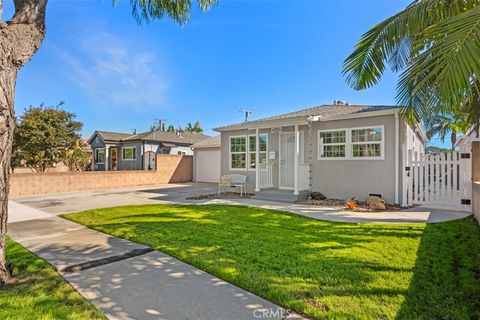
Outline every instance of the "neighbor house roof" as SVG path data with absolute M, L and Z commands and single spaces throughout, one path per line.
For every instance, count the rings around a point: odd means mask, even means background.
M 119 141 L 127 137 L 131 136 L 131 134 L 125 133 L 114 132 L 104 131 L 96 131 L 93 136 L 92 137 L 96 134 L 95 133 L 98 134 L 105 142 L 105 140 L 110 141 Z M 91 139 L 90 138 L 88 142 L 90 142 Z
M 182 144 L 193 144 L 211 137 L 200 133 L 192 132 L 178 132 L 180 133 L 172 132 L 156 131 L 154 132 L 147 132 L 139 134 L 134 135 L 122 140 L 125 141 L 146 140 L 151 141 L 155 141 L 168 142 Z
M 214 129 L 217 131 L 221 131 L 241 129 L 265 122 L 271 122 L 299 118 L 306 118 L 315 116 L 329 118 L 327 117 L 346 116 L 361 113 L 399 109 L 398 106 L 368 105 L 322 105 L 315 107 L 268 117 L 257 120 L 241 123 L 221 127 Z
M 201 141 L 194 144 L 193 147 L 194 149 L 203 148 L 211 148 L 220 147 L 221 145 L 221 138 L 219 134 L 218 136 L 212 137 Z
M 180 144 L 191 145 L 197 142 L 210 138 L 209 136 L 194 132 L 184 132 L 180 133 L 170 132 L 157 131 L 153 132 L 148 132 L 137 134 L 131 134 L 114 132 L 102 131 L 96 131 L 88 141 L 90 143 L 94 136 L 98 135 L 105 141 L 123 142 L 130 141 L 156 141 L 170 145 L 175 144 Z

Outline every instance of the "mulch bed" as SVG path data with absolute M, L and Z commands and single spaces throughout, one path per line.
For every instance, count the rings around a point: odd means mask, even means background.
M 400 211 L 412 207 L 405 207 L 400 205 L 396 205 L 386 204 L 386 210 L 376 210 L 372 209 L 364 202 L 358 201 L 358 207 L 354 208 L 350 208 L 345 204 L 346 200 L 336 199 L 332 199 L 318 200 L 310 199 L 300 202 L 302 204 L 327 207 L 341 210 L 357 212 L 367 212 L 392 211 L 392 212 L 396 211 Z

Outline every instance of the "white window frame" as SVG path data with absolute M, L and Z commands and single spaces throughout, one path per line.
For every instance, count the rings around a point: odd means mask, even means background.
M 384 125 L 377 125 L 375 126 L 371 126 L 357 127 L 351 128 L 349 129 L 350 133 L 349 144 L 351 145 L 350 150 L 350 158 L 353 160 L 384 160 L 385 156 L 385 148 Z M 354 130 L 361 130 L 364 129 L 381 129 L 381 141 L 375 141 L 357 142 L 353 142 L 352 140 L 352 136 L 351 131 Z M 353 154 L 353 145 L 379 144 L 377 143 L 380 143 L 380 151 L 381 155 L 380 156 L 358 157 L 354 157 Z
M 131 146 L 127 147 L 122 147 L 122 161 L 136 161 L 136 147 L 134 146 Z M 124 158 L 124 150 L 126 149 L 133 149 L 133 154 L 134 158 L 130 159 L 128 159 Z
M 371 125 L 373 126 L 368 126 L 345 128 L 339 128 L 322 130 L 318 130 L 317 135 L 317 159 L 322 161 L 327 160 L 385 160 L 385 129 L 384 125 Z M 325 132 L 332 132 L 335 131 L 346 131 L 345 153 L 345 157 L 322 157 L 323 148 L 324 144 L 322 142 L 320 137 L 320 133 Z M 352 142 L 352 130 L 360 130 L 363 129 L 381 129 L 381 141 L 354 142 Z M 353 145 L 360 144 L 377 144 L 380 143 L 380 148 L 381 156 L 375 157 L 353 157 Z M 328 145 L 343 145 L 343 143 L 333 143 Z
M 256 134 L 251 134 L 253 135 L 248 135 L 248 140 L 247 138 L 248 143 L 247 150 L 247 170 L 254 171 L 256 170 L 255 167 L 250 167 L 250 163 L 251 157 L 252 154 L 256 154 L 256 150 L 252 151 L 250 151 L 250 137 L 255 137 L 256 139 Z M 259 154 L 261 154 L 265 153 L 266 157 L 267 165 L 268 163 L 268 157 L 269 137 L 268 133 L 259 133 L 259 136 L 263 136 L 262 135 L 266 136 L 266 151 L 259 151 Z
M 233 136 L 229 136 L 229 170 L 232 171 L 247 171 L 248 165 L 248 151 L 249 147 L 248 142 L 248 135 L 237 135 Z M 231 142 L 232 138 L 245 138 L 245 152 L 234 152 L 232 153 L 231 148 Z M 232 168 L 232 154 L 238 154 L 242 154 L 245 153 L 245 168 Z
M 95 160 L 95 164 L 105 164 L 106 154 L 106 148 L 95 148 L 95 155 L 94 155 L 95 157 L 94 162 Z M 104 151 L 104 161 L 102 162 L 98 162 L 98 151 L 99 151 L 102 150 Z
M 348 159 L 349 155 L 349 129 L 347 128 L 338 128 L 334 129 L 320 130 L 317 133 L 317 159 L 320 160 L 344 160 Z M 321 133 L 330 132 L 335 132 L 338 131 L 345 131 L 345 143 L 331 143 L 325 144 L 323 143 L 322 138 L 320 138 Z M 324 145 L 330 145 L 328 146 L 337 145 L 345 145 L 345 156 L 343 157 L 322 157 Z

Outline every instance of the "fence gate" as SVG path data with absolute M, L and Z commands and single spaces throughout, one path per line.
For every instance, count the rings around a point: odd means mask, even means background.
M 407 204 L 424 204 L 462 210 L 472 212 L 471 200 L 472 196 L 472 172 L 471 153 L 463 153 L 457 152 L 434 154 L 423 154 L 409 150 L 407 157 L 407 166 L 405 169 L 407 184 L 406 183 Z

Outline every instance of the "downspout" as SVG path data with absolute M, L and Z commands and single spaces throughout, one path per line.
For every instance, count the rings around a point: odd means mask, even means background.
M 395 204 L 399 204 L 399 134 L 399 113 L 395 111 Z

